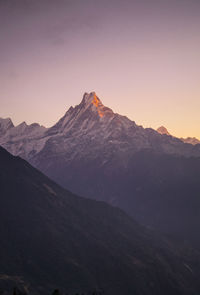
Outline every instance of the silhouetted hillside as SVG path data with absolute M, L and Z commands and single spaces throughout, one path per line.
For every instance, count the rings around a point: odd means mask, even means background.
M 32 167 L 25 161 L 8 153 L 0 147 L 0 214 L 1 218 L 0 229 L 0 274 L 18 277 L 27 283 L 30 292 L 41 294 L 49 294 L 53 289 L 58 288 L 67 292 L 84 292 L 96 288 L 102 288 L 106 294 L 117 295 L 125 294 L 164 295 L 195 295 L 200 293 L 200 258 L 198 253 L 190 249 L 180 248 L 167 239 L 159 237 L 152 232 L 138 225 L 135 221 L 120 210 L 104 203 L 78 197 L 60 187 L 41 173 Z

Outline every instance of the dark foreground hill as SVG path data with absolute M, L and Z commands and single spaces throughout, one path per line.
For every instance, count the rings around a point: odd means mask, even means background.
M 0 274 L 0 294 L 3 295 L 27 295 L 29 292 L 28 287 L 21 277 L 4 275 Z
M 31 293 L 48 294 L 57 287 L 66 292 L 84 292 L 96 288 L 105 290 L 105 294 L 116 295 L 126 294 L 131 295 L 195 295 L 200 294 L 200 257 L 198 252 L 178 246 L 165 238 L 161 238 L 140 226 L 119 209 L 110 206 L 104 203 L 78 197 L 60 187 L 20 158 L 11 155 L 0 147 L 0 214 L 1 218 L 0 227 L 0 270 L 1 278 L 20 278 L 20 282 L 26 282 Z M 5 284 L 5 280 L 0 279 L 0 289 Z
M 87 196 L 91 198 L 104 201 L 120 208 L 136 219 L 139 223 L 144 225 L 174 236 L 183 240 L 186 240 L 199 249 L 200 249 L 200 237 L 199 233 L 200 217 L 200 158 L 191 157 L 187 158 L 175 155 L 170 155 L 154 152 L 151 150 L 143 150 L 129 157 L 123 165 L 123 159 L 119 165 L 119 160 L 118 156 L 114 156 L 102 166 L 100 157 L 97 159 L 78 159 L 68 166 L 58 158 L 60 164 L 57 163 L 57 170 L 51 167 L 47 174 L 52 171 L 51 177 L 57 179 L 57 182 L 68 187 L 79 195 Z

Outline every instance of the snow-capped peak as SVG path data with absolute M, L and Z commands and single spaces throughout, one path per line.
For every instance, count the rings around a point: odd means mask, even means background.
M 92 93 L 85 93 L 83 97 L 82 102 L 83 103 L 88 106 L 89 105 L 93 103 L 94 100 L 95 102 L 95 100 L 101 103 L 100 99 L 98 98 L 95 92 L 90 92 Z
M 97 141 L 98 140 L 104 140 L 109 137 L 115 138 L 120 136 L 119 134 L 124 133 L 129 133 L 130 128 L 135 129 L 136 126 L 134 122 L 123 116 L 116 114 L 109 108 L 103 105 L 103 104 L 94 91 L 90 93 L 85 93 L 82 100 L 80 104 L 74 107 L 70 107 L 63 117 L 53 126 L 46 132 L 48 136 L 58 135 L 62 135 L 65 137 L 82 138 L 83 135 L 89 138 L 90 136 L 94 139 L 98 137 Z
M 104 106 L 100 99 L 99 98 L 94 91 L 90 93 L 85 93 L 83 97 L 83 99 L 81 103 L 78 107 L 82 110 L 82 112 L 88 109 L 92 110 L 93 112 L 97 114 L 99 118 L 103 118 L 103 117 L 108 115 L 112 115 L 114 114 L 112 110 L 109 108 Z
M 191 146 L 182 144 L 181 140 L 172 136 L 160 135 L 154 130 L 149 128 L 145 129 L 126 117 L 113 112 L 111 109 L 103 105 L 95 92 L 85 93 L 80 104 L 70 108 L 58 122 L 50 128 L 46 128 L 37 124 L 28 125 L 24 122 L 15 127 L 10 119 L 0 119 L 0 144 L 15 155 L 19 155 L 29 160 L 35 158 L 42 151 L 44 155 L 50 151 L 60 154 L 66 155 L 66 159 L 78 158 L 81 155 L 95 156 L 98 148 L 102 147 L 102 151 L 107 150 L 110 154 L 114 150 L 118 153 L 125 152 L 129 153 L 129 151 L 134 152 L 145 149 L 152 149 L 156 151 L 161 151 L 169 153 L 200 156 L 200 151 L 199 146 L 193 153 Z M 166 134 L 170 135 L 166 128 L 162 126 L 157 131 L 162 134 Z M 12 126 L 7 130 L 1 128 L 6 126 Z
M 80 105 L 82 110 L 83 109 L 85 110 L 89 108 L 91 108 L 94 112 L 98 111 L 97 112 L 100 118 L 104 116 L 104 113 L 105 107 L 102 103 L 100 99 L 98 97 L 95 92 L 90 92 L 92 93 L 85 93 L 83 97 L 83 99 Z

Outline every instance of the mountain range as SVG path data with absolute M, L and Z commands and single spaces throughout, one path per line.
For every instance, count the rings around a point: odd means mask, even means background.
M 187 156 L 200 156 L 200 145 L 194 146 L 185 144 L 179 139 L 172 136 L 166 137 L 164 132 L 162 134 L 150 128 L 145 129 L 126 117 L 115 113 L 109 108 L 104 106 L 94 91 L 90 93 L 85 93 L 80 104 L 75 107 L 70 107 L 63 117 L 51 128 L 46 128 L 36 123 L 28 125 L 24 122 L 15 127 L 10 118 L 4 119 L 0 119 L 0 144 L 13 154 L 18 155 L 27 160 L 33 163 L 37 162 L 40 153 L 43 153 L 50 146 L 54 145 L 54 151 L 57 147 L 58 152 L 70 153 L 72 157 L 82 154 L 88 155 L 91 151 L 86 151 L 85 145 L 90 147 L 92 141 L 93 147 L 101 149 L 103 147 L 108 150 L 112 150 L 112 152 L 133 154 L 138 151 L 145 149 L 151 149 L 157 152 Z M 83 143 L 77 147 L 77 141 Z M 60 141 L 62 141 L 62 146 L 58 147 Z
M 96 94 L 92 93 L 85 93 L 80 104 L 69 109 L 65 114 L 55 125 L 48 129 L 37 124 L 33 124 L 28 126 L 24 123 L 14 127 L 10 119 L 1 119 L 0 144 L 10 152 L 23 158 L 61 185 L 81 196 L 99 200 L 120 207 L 142 224 L 191 242 L 196 246 L 200 247 L 200 238 L 197 233 L 200 222 L 200 184 L 199 180 L 200 170 L 200 144 L 192 145 L 170 135 L 162 134 L 150 128 L 145 129 L 126 117 L 115 113 L 109 108 L 104 106 Z
M 200 140 L 196 139 L 198 138 L 192 137 L 189 137 L 185 138 L 181 138 L 179 139 L 185 143 L 188 143 L 193 145 L 200 144 Z M 161 134 L 163 134 L 167 135 L 172 136 L 164 126 L 162 126 L 158 128 L 157 131 L 158 132 Z
M 104 294 L 149 295 L 195 295 L 200 293 L 200 256 L 199 252 L 186 247 L 164 236 L 158 236 L 154 231 L 146 229 L 138 224 L 121 210 L 103 202 L 99 202 L 79 197 L 64 189 L 59 186 L 19 157 L 15 157 L 0 147 L 0 213 L 1 217 L 0 230 L 0 289 L 9 291 L 11 286 L 16 286 L 23 289 L 27 294 L 49 294 L 53 289 L 58 288 L 62 291 L 73 294 L 80 292 L 85 294 L 88 290 L 104 290 Z

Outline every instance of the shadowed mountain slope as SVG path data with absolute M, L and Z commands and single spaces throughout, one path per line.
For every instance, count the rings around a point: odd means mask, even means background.
M 0 273 L 6 277 L 17 277 L 29 284 L 28 288 L 32 292 L 43 294 L 49 293 L 51 289 L 58 287 L 68 292 L 86 291 L 95 288 L 104 288 L 105 294 L 150 295 L 162 294 L 191 295 L 200 293 L 199 277 L 200 273 L 200 258 L 199 253 L 193 250 L 177 246 L 169 240 L 163 237 L 161 238 L 152 232 L 138 225 L 135 221 L 120 210 L 104 203 L 78 197 L 60 187 L 20 158 L 14 157 L 0 147 L 0 214 L 1 218 L 0 229 Z

